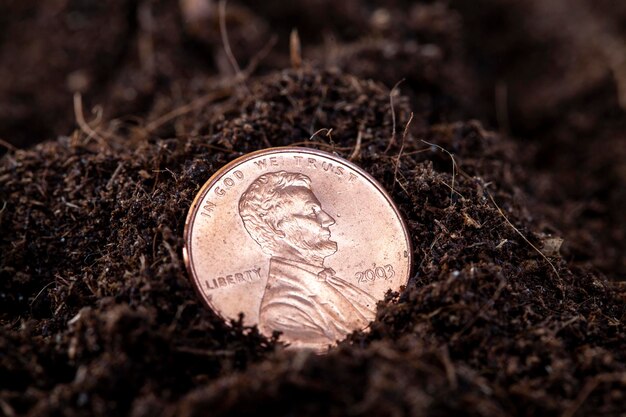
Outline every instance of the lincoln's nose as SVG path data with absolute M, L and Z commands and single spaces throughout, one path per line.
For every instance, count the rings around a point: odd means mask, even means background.
M 335 220 L 323 210 L 321 210 L 318 214 L 318 220 L 320 223 L 322 227 L 328 227 L 334 224 Z

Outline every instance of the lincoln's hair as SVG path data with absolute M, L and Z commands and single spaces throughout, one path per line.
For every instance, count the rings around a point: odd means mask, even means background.
M 284 216 L 283 206 L 289 201 L 290 192 L 292 187 L 303 187 L 311 190 L 311 179 L 304 174 L 281 171 L 264 174 L 254 180 L 242 195 L 239 202 L 239 213 L 243 221 L 244 226 L 250 235 L 261 247 L 265 253 L 272 255 L 278 250 L 277 235 L 275 230 Z

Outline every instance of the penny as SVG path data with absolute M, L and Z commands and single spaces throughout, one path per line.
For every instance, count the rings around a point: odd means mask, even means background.
M 200 190 L 191 207 L 186 221 L 183 254 L 192 281 L 207 306 L 226 319 L 236 319 L 243 312 L 245 325 L 257 325 L 261 333 L 270 336 L 277 331 L 281 333 L 281 340 L 293 348 L 307 348 L 322 352 L 355 330 L 365 329 L 375 317 L 376 305 L 390 289 L 396 291 L 409 280 L 411 261 L 410 243 L 406 227 L 396 206 L 386 192 L 371 176 L 351 162 L 322 151 L 296 147 L 267 149 L 245 155 L 229 163 L 214 174 Z

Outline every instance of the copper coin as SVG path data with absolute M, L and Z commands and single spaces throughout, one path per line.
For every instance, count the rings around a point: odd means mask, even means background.
M 411 263 L 410 241 L 405 225 L 397 208 L 382 187 L 367 173 L 352 163 L 326 152 L 296 147 L 269 149 L 251 153 L 234 160 L 215 173 L 201 189 L 190 208 L 185 227 L 184 259 L 196 289 L 208 306 L 224 318 L 236 318 L 243 312 L 245 325 L 257 324 L 260 331 L 270 337 L 275 330 L 282 333 L 281 339 L 293 347 L 323 351 L 355 330 L 366 328 L 375 317 L 376 304 L 389 289 L 397 290 L 408 281 Z

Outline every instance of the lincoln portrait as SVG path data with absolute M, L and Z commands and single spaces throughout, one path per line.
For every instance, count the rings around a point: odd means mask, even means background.
M 239 211 L 244 227 L 250 236 L 270 258 L 267 284 L 261 301 L 259 313 L 259 328 L 263 333 L 281 332 L 285 340 L 293 346 L 309 348 L 321 351 L 353 331 L 366 327 L 375 316 L 376 300 L 364 291 L 347 281 L 336 276 L 334 271 L 324 265 L 325 259 L 338 252 L 337 242 L 331 240 L 330 227 L 336 222 L 322 207 L 320 202 L 312 190 L 310 177 L 300 173 L 280 171 L 263 174 L 254 180 L 240 198 Z

